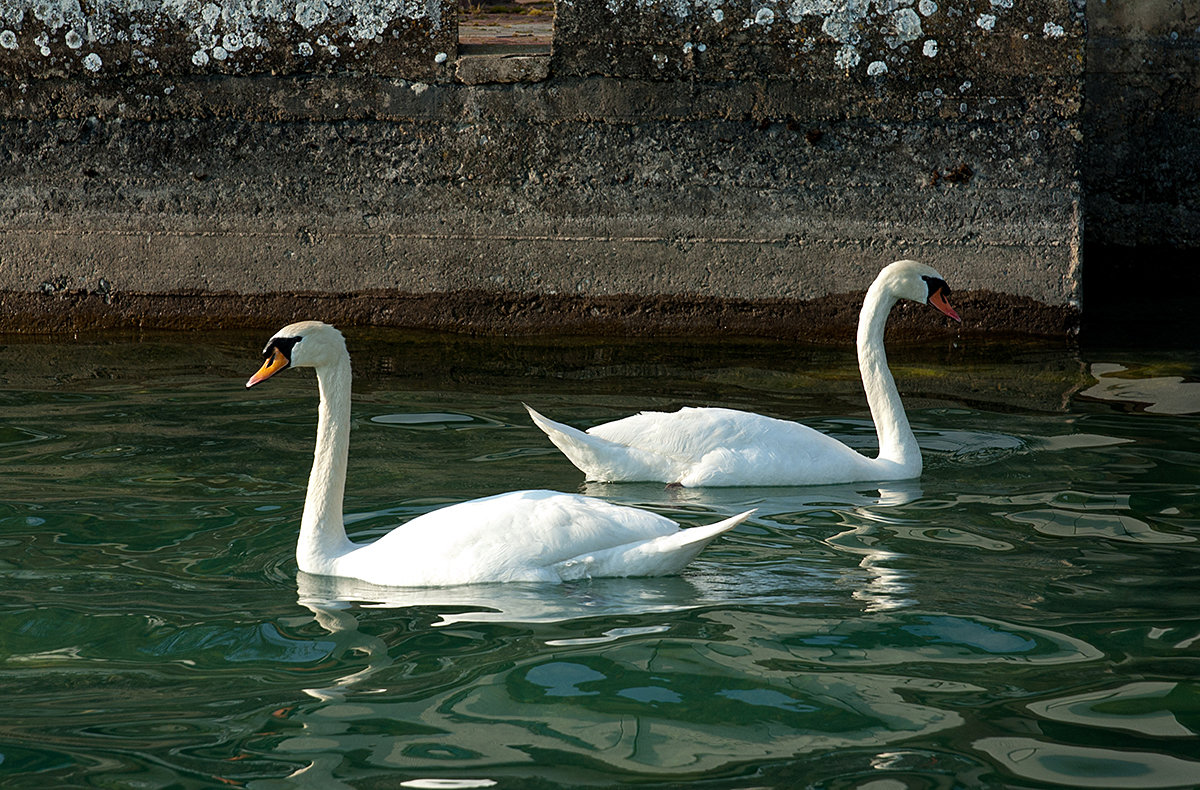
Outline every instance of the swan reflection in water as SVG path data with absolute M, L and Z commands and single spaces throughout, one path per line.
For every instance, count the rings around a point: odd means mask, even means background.
M 321 704 L 315 707 L 299 706 L 289 718 L 301 727 L 299 734 L 279 744 L 282 751 L 305 754 L 309 762 L 286 778 L 312 786 L 348 790 L 352 786 L 336 778 L 344 759 L 343 748 L 329 748 L 345 741 L 372 748 L 392 739 L 349 735 L 344 719 L 378 704 L 383 710 L 395 702 L 367 703 L 363 695 L 386 694 L 389 688 L 371 686 L 372 677 L 394 666 L 397 659 L 390 655 L 387 641 L 360 628 L 358 611 L 375 608 L 423 610 L 436 618 L 433 627 L 465 622 L 547 623 L 586 617 L 676 611 L 697 592 L 687 581 L 676 577 L 637 579 L 603 579 L 581 584 L 496 583 L 439 588 L 383 587 L 348 578 L 320 576 L 298 571 L 296 576 L 298 603 L 311 612 L 316 623 L 328 633 L 333 657 L 357 654 L 366 664 L 325 686 L 300 689 Z M 400 784 L 404 787 L 489 787 L 496 783 L 488 778 L 460 779 L 414 779 Z
M 695 506 L 720 514 L 752 508 L 756 510 L 755 524 L 766 524 L 778 529 L 791 530 L 805 526 L 806 517 L 815 512 L 840 511 L 853 516 L 843 521 L 854 525 L 822 541 L 830 549 L 859 556 L 858 568 L 866 574 L 855 574 L 846 580 L 855 587 L 851 596 L 866 604 L 865 612 L 889 611 L 912 605 L 905 572 L 890 566 L 891 561 L 904 555 L 886 548 L 879 532 L 881 528 L 904 537 L 928 540 L 923 534 L 924 527 L 907 519 L 892 519 L 883 511 L 918 501 L 924 493 L 918 480 L 878 483 L 791 487 L 700 488 L 664 487 L 658 484 L 633 484 L 587 483 L 581 491 L 587 495 L 632 506 L 667 507 Z M 745 579 L 746 588 L 756 588 L 755 579 Z M 752 524 L 739 528 L 742 533 L 756 529 Z
M 366 657 L 366 667 L 339 679 L 329 687 L 303 690 L 310 696 L 324 700 L 340 699 L 352 687 L 357 694 L 371 691 L 362 682 L 393 663 L 384 640 L 360 631 L 356 609 L 418 609 L 435 618 L 431 624 L 435 627 L 466 623 L 552 623 L 599 617 L 616 617 L 682 611 L 731 599 L 681 577 L 597 579 L 578 583 L 549 584 L 541 583 L 485 584 L 438 588 L 383 587 L 351 579 L 312 575 L 301 571 L 297 573 L 298 603 L 312 613 L 316 622 L 333 636 L 341 653 L 356 652 Z M 625 628 L 620 635 L 588 636 L 586 642 L 602 641 L 629 633 Z
M 341 653 L 353 651 L 367 657 L 366 666 L 325 688 L 305 689 L 306 694 L 322 700 L 340 699 L 352 686 L 356 692 L 370 691 L 363 683 L 372 675 L 394 663 L 384 641 L 359 630 L 355 609 L 421 609 L 433 617 L 432 627 L 466 623 L 552 623 L 599 617 L 619 617 L 682 611 L 706 606 L 804 603 L 807 597 L 792 577 L 781 577 L 772 571 L 783 565 L 728 567 L 711 561 L 704 570 L 684 577 L 606 578 L 556 584 L 536 583 L 477 584 L 446 587 L 391 587 L 375 585 L 353 579 L 296 572 L 298 603 L 312 612 L 316 622 L 336 639 Z M 588 484 L 585 493 L 619 503 L 646 506 L 701 506 L 712 513 L 758 507 L 761 523 L 787 531 L 803 525 L 805 513 L 843 511 L 854 515 L 853 526 L 821 542 L 835 551 L 857 555 L 860 572 L 840 578 L 854 586 L 853 597 L 866 604 L 866 611 L 888 611 L 911 605 L 905 574 L 889 565 L 900 554 L 882 547 L 877 529 L 890 526 L 877 510 L 907 504 L 922 497 L 922 488 L 913 480 L 870 489 L 849 485 L 784 488 L 703 489 L 667 489 L 655 484 Z M 616 629 L 622 632 L 587 636 L 581 641 L 596 642 L 626 636 L 629 629 Z M 744 542 L 751 546 L 756 536 L 748 535 Z M 787 559 L 787 567 L 794 568 L 795 560 Z M 579 640 L 559 640 L 560 645 Z
M 696 506 L 719 516 L 742 509 L 755 509 L 755 521 L 767 520 L 786 527 L 794 525 L 787 517 L 801 518 L 804 513 L 815 511 L 854 511 L 896 507 L 911 503 L 923 496 L 923 490 L 918 480 L 792 487 L 687 488 L 667 487 L 657 483 L 585 483 L 580 490 L 585 495 L 605 499 L 614 503 L 632 505 L 636 503 L 649 507 L 681 507 Z M 746 532 L 747 526 L 743 525 L 738 532 Z
M 437 617 L 433 626 L 482 622 L 519 623 L 551 623 L 588 617 L 618 616 L 677 611 L 716 601 L 704 601 L 704 591 L 685 578 L 671 577 L 594 579 L 567 583 L 500 583 L 438 587 L 383 587 L 348 578 L 312 575 L 301 571 L 297 573 L 298 603 L 315 612 L 340 612 L 354 605 L 364 608 L 402 608 L 431 610 Z
M 298 707 L 289 718 L 301 731 L 279 748 L 308 762 L 291 777 L 336 788 L 345 752 L 354 749 L 371 753 L 377 761 L 419 772 L 429 766 L 397 748 L 394 737 L 352 731 L 355 718 L 413 719 L 447 730 L 446 744 L 477 743 L 470 727 L 445 727 L 446 707 L 457 717 L 465 703 L 492 728 L 510 728 L 513 702 L 504 686 L 483 684 L 466 695 L 434 703 L 397 696 L 395 684 L 402 681 L 401 663 L 412 659 L 397 650 L 395 641 L 359 624 L 374 609 L 408 610 L 396 615 L 433 628 L 474 623 L 567 624 L 543 633 L 543 647 L 525 663 L 536 668 L 555 651 L 620 642 L 670 631 L 671 613 L 704 608 L 703 620 L 742 619 L 736 610 L 764 604 L 795 608 L 828 606 L 831 593 L 844 597 L 846 584 L 868 612 L 907 606 L 912 595 L 902 572 L 889 567 L 896 554 L 882 548 L 880 511 L 919 499 L 923 491 L 913 482 L 876 489 L 860 486 L 692 491 L 633 485 L 605 487 L 604 495 L 683 510 L 692 505 L 714 513 L 752 501 L 767 515 L 737 537 L 750 561 L 739 561 L 735 546 L 728 557 L 702 560 L 683 577 L 593 579 L 559 584 L 529 583 L 486 584 L 433 588 L 380 587 L 351 579 L 296 573 L 298 601 L 328 634 L 330 655 L 353 658 L 353 670 L 303 690 L 316 704 Z M 784 671 L 764 676 L 755 651 L 740 659 L 709 650 L 701 653 L 719 675 L 728 675 L 737 689 L 748 684 L 804 699 L 849 694 L 857 709 L 872 710 L 882 700 L 888 710 L 900 703 L 889 688 L 863 689 L 822 674 L 804 680 Z M 596 717 L 597 740 L 590 752 L 615 760 L 621 751 L 605 739 L 620 738 L 628 722 L 582 707 L 555 707 L 556 729 L 538 741 L 546 748 L 563 749 L 563 736 Z M 836 511 L 843 530 L 820 545 L 857 559 L 852 563 L 806 565 L 795 553 L 796 539 L 779 539 L 807 529 L 815 513 Z M 738 731 L 723 749 L 703 741 L 703 759 L 717 765 L 732 759 L 759 735 Z M 778 745 L 780 753 L 791 753 L 812 741 L 812 731 L 797 724 Z M 913 728 L 941 726 L 938 711 L 913 709 Z M 461 767 L 487 776 L 488 763 L 512 758 L 505 750 Z M 880 726 L 871 725 L 848 739 L 885 740 Z M 633 717 L 650 725 L 666 715 L 650 705 Z M 651 759 L 635 749 L 620 760 Z M 808 689 L 829 681 L 835 688 Z

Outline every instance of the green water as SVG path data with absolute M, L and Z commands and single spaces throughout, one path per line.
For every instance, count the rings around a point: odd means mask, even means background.
M 526 420 L 521 401 L 581 427 L 646 409 L 706 402 L 803 420 L 863 449 L 875 442 L 849 352 L 765 343 L 493 341 L 350 331 L 357 378 L 346 515 L 351 534 L 362 541 L 436 506 L 521 487 L 580 490 L 698 524 L 754 506 L 757 516 L 710 546 L 681 578 L 424 590 L 362 590 L 296 575 L 293 553 L 316 422 L 312 372 L 291 370 L 248 392 L 243 385 L 269 332 L 0 341 L 0 787 L 312 787 L 483 786 L 514 788 L 608 786 L 729 788 L 1180 787 L 1200 785 L 1200 383 L 1200 355 L 1091 352 L 948 338 L 935 346 L 893 347 L 889 354 L 927 460 L 921 481 L 877 486 L 686 491 L 654 485 L 582 486 L 581 477 Z

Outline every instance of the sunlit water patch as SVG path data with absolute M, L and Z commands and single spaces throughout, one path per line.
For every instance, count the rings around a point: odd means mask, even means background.
M 755 517 L 711 545 L 680 577 L 444 588 L 379 587 L 297 573 L 293 556 L 315 429 L 315 385 L 304 370 L 277 377 L 269 391 L 244 389 L 264 338 L 229 336 L 0 344 L 0 680 L 5 690 L 0 786 L 486 787 L 531 788 L 633 785 L 666 788 L 1191 787 L 1200 773 L 1199 659 L 1200 429 L 1190 405 L 1200 364 L 1194 355 L 1087 358 L 1078 352 L 1014 347 L 900 347 L 890 353 L 927 465 L 920 480 L 802 488 L 681 489 L 652 484 L 587 484 L 528 421 L 523 401 L 582 427 L 647 409 L 710 403 L 803 420 L 869 453 L 875 442 L 850 354 L 767 343 L 665 344 L 477 340 L 349 332 L 357 378 L 345 522 L 360 541 L 444 505 L 519 487 L 577 491 L 664 514 L 690 527 L 755 507 Z

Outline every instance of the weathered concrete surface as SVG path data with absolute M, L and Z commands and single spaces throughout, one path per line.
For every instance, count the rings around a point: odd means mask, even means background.
M 1079 119 L 1084 41 L 1081 14 L 1068 2 L 953 4 L 816 0 L 776 6 L 771 20 L 736 3 L 698 6 L 693 30 L 664 5 L 560 2 L 550 72 L 542 82 L 462 84 L 451 76 L 461 61 L 431 24 L 416 57 L 372 55 L 310 75 L 274 44 L 259 61 L 197 63 L 160 54 L 155 68 L 114 58 L 88 79 L 56 61 L 39 72 L 28 65 L 37 27 L 22 28 L 14 54 L 0 68 L 0 293 L 6 294 L 1 330 L 73 325 L 232 323 L 259 303 L 287 313 L 288 294 L 312 294 L 308 306 L 380 323 L 501 331 L 557 325 L 641 331 L 786 331 L 752 305 L 782 305 L 796 326 L 820 334 L 887 261 L 918 257 L 938 267 L 958 289 L 978 293 L 974 327 L 1060 333 L 1075 321 L 1080 283 Z M 691 58 L 655 60 L 659 40 Z M 589 23 L 607 32 L 585 39 Z
M 458 82 L 468 85 L 511 83 L 522 82 L 540 82 L 545 80 L 549 73 L 549 57 L 542 55 L 498 54 L 483 54 L 460 57 L 456 63 L 455 75 Z
M 257 328 L 266 331 L 315 315 L 339 325 L 410 327 L 471 334 L 627 336 L 663 335 L 764 337 L 812 342 L 849 342 L 854 338 L 863 295 L 862 291 L 822 297 L 810 301 L 778 299 L 745 300 L 683 296 L 670 297 L 553 295 L 488 291 L 451 291 L 421 295 L 373 292 L 344 295 L 308 294 L 135 294 L 101 290 L 32 294 L 0 293 L 0 311 L 12 327 L 37 327 L 40 332 L 67 333 L 91 329 L 164 328 L 184 330 Z M 963 331 L 995 330 L 1059 338 L 1069 335 L 1078 319 L 1075 311 L 1005 294 L 975 292 L 953 294 L 954 305 L 964 317 Z M 929 309 L 907 303 L 897 306 L 889 322 L 889 337 L 938 340 L 952 336 L 960 329 Z
M 701 0 L 693 3 L 667 0 L 560 0 L 556 14 L 554 72 L 565 77 L 595 75 L 667 79 L 738 80 L 765 77 L 825 82 L 839 91 L 849 82 L 877 78 L 885 102 L 899 85 L 914 91 L 935 89 L 940 78 L 972 81 L 974 95 L 1011 94 L 1023 83 L 1044 89 L 1047 77 L 1069 80 L 1080 73 L 1083 30 L 1082 4 L 1061 0 L 1007 0 L 965 2 L 925 0 L 799 0 L 775 3 L 758 0 Z
M 289 74 L 357 70 L 422 79 L 449 79 L 458 39 L 456 5 L 448 0 L 221 0 L 118 0 L 82 3 L 77 0 L 0 0 L 0 75 L 22 79 L 113 77 L 137 75 Z

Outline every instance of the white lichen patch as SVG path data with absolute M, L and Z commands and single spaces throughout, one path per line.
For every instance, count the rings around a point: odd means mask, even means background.
M 89 53 L 83 60 L 84 67 L 89 71 L 94 73 L 100 71 L 103 65 L 101 57 L 95 53 Z
M 15 32 L 9 29 L 6 29 L 0 32 L 0 47 L 10 50 L 18 49 L 19 44 Z
M 128 42 L 143 54 L 157 44 L 158 30 L 182 31 L 196 47 L 191 61 L 201 67 L 213 60 L 225 60 L 239 53 L 258 58 L 271 46 L 267 36 L 277 28 L 295 25 L 308 31 L 321 25 L 345 45 L 380 41 L 389 30 L 395 35 L 397 23 L 425 19 L 434 31 L 441 30 L 441 0 L 181 0 L 0 0 L 0 28 L 16 35 L 32 27 L 39 38 L 45 37 L 39 48 L 50 49 L 63 45 L 70 50 L 81 51 L 86 40 L 89 48 Z M 89 60 L 90 54 L 81 61 L 86 69 L 97 61 Z M 334 55 L 335 46 L 326 49 Z
M 834 56 L 834 66 L 841 69 L 858 67 L 862 60 L 862 53 L 878 52 L 885 45 L 896 54 L 887 56 L 893 67 L 903 63 L 909 44 L 921 42 L 921 52 L 927 57 L 935 57 L 938 52 L 938 41 L 927 37 L 922 21 L 944 13 L 954 17 L 963 15 L 963 11 L 954 3 L 944 4 L 949 10 L 943 12 L 937 0 L 778 0 L 774 15 L 777 25 L 782 16 L 793 25 L 804 25 L 807 32 L 819 28 L 822 37 L 839 45 Z M 889 63 L 873 58 L 866 66 L 870 77 L 887 73 Z M 993 13 L 988 15 L 994 20 L 1000 9 L 1010 9 L 1013 4 L 1012 0 L 990 0 Z M 640 9 L 654 4 L 656 0 L 609 0 L 615 4 L 636 3 Z M 700 4 L 717 18 L 713 4 L 717 0 L 694 0 L 699 8 Z M 804 40 L 806 52 L 813 47 L 814 41 L 806 36 Z
M 907 42 L 913 41 L 923 35 L 920 17 L 912 8 L 905 8 L 893 12 L 890 19 L 892 34 L 885 39 L 890 47 L 894 49 Z
M 990 14 L 979 14 L 976 20 L 976 26 L 983 30 L 990 32 L 994 29 L 997 19 L 996 15 Z
M 842 69 L 849 70 L 857 66 L 861 59 L 861 57 L 857 49 L 852 45 L 847 44 L 840 48 L 836 54 L 834 59 L 835 65 Z
M 1063 38 L 1066 34 L 1064 28 L 1060 25 L 1047 22 L 1043 27 L 1043 35 L 1048 38 Z

